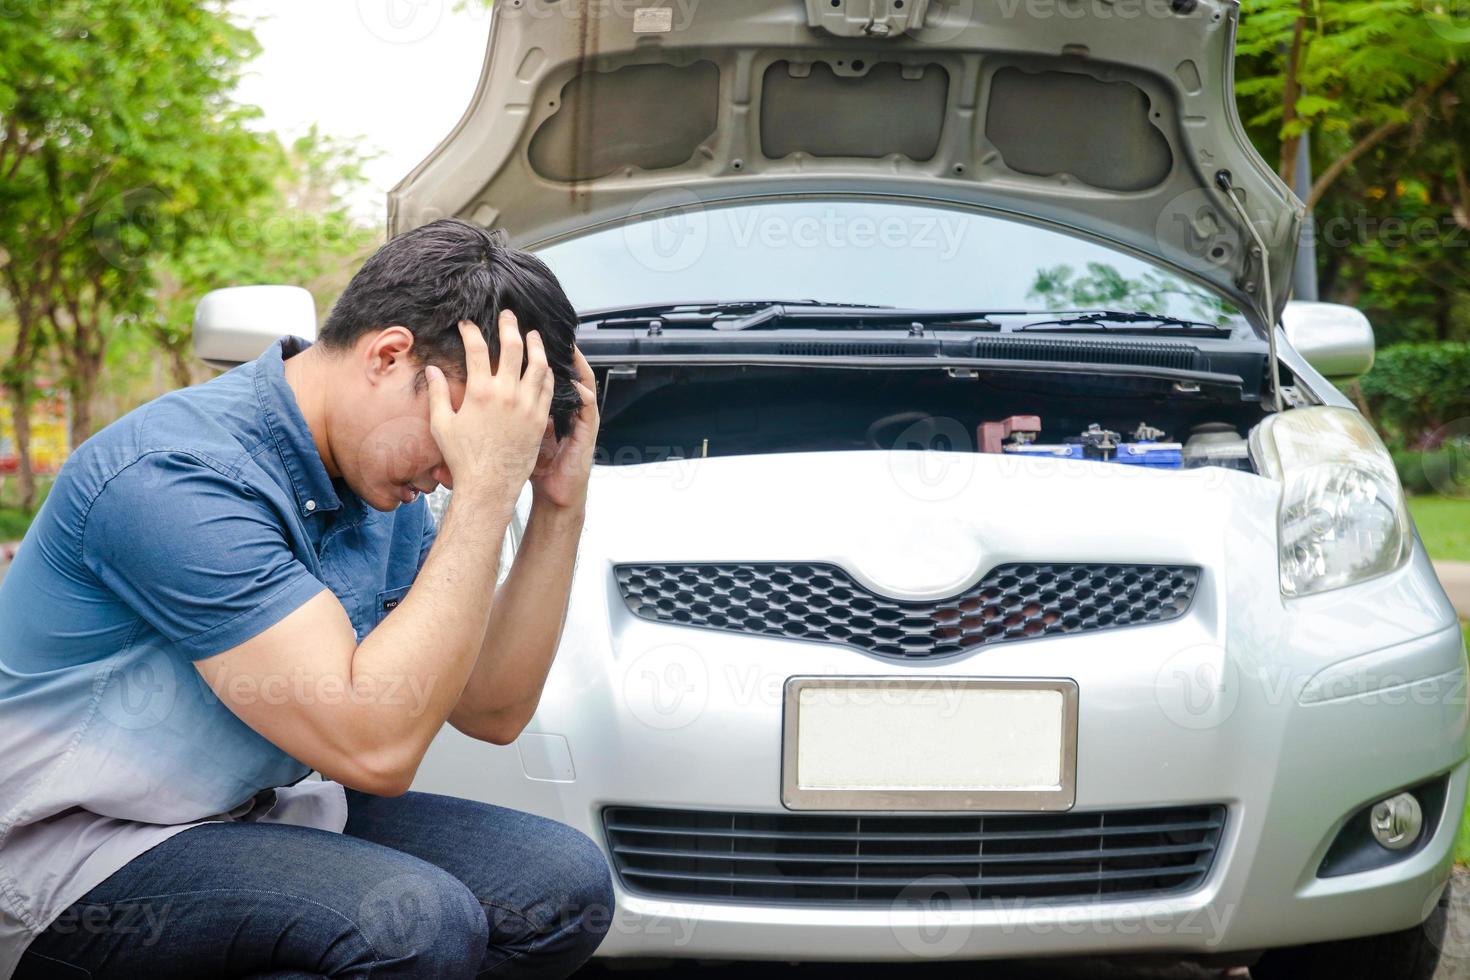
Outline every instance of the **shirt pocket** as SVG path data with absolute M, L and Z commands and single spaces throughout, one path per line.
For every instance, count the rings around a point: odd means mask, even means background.
M 380 623 L 382 619 L 398 605 L 409 590 L 409 585 L 398 588 L 380 591 L 369 601 L 360 600 L 354 603 L 346 604 L 348 608 L 355 611 L 351 618 L 359 644 Z
M 369 614 L 369 628 L 374 627 L 394 609 L 398 606 L 409 591 L 410 585 L 382 591 L 378 593 Z

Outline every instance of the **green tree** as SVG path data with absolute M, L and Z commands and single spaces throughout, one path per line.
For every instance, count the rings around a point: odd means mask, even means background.
M 258 50 L 252 34 L 229 20 L 223 0 L 154 0 L 142 5 L 123 0 L 56 0 L 47 4 L 22 4 L 0 23 L 0 238 L 6 287 L 18 320 L 17 338 L 3 371 L 18 429 L 22 429 L 32 373 L 45 345 L 53 345 L 72 401 L 72 443 L 83 441 L 92 430 L 92 401 L 109 341 L 116 332 L 129 329 L 147 312 L 159 270 L 211 215 L 225 215 L 270 184 L 270 136 L 253 132 L 244 124 L 255 114 L 231 101 L 241 65 Z M 22 498 L 34 499 L 28 459 L 22 458 Z
M 1315 217 L 1318 271 L 1323 298 L 1361 306 L 1374 321 L 1381 345 L 1403 340 L 1446 339 L 1464 335 L 1465 311 L 1470 307 L 1470 183 L 1465 176 L 1464 148 L 1470 144 L 1470 125 L 1461 109 L 1470 94 L 1470 73 L 1463 69 L 1470 52 L 1470 33 L 1434 0 L 1245 0 L 1239 38 L 1236 94 L 1254 142 L 1287 180 L 1293 175 L 1303 134 L 1310 132 L 1314 179 L 1307 201 Z
M 193 383 L 197 363 L 192 356 L 192 309 L 204 292 L 224 286 L 272 283 L 299 285 L 312 289 L 324 314 L 326 301 L 340 291 L 342 272 L 356 267 L 380 241 L 380 236 L 356 221 L 347 203 L 351 192 L 364 184 L 364 153 L 350 142 L 324 136 L 315 126 L 284 148 L 276 147 L 274 179 L 257 195 L 243 203 L 225 220 L 175 236 L 182 244 L 162 268 L 153 300 L 139 322 L 168 359 L 171 378 L 177 388 Z
M 1470 51 L 1470 35 L 1448 14 L 1418 0 L 1249 0 L 1244 4 L 1238 40 L 1236 96 L 1262 150 L 1277 158 L 1282 178 L 1291 181 L 1303 132 L 1313 131 L 1320 160 L 1307 204 L 1314 207 L 1334 184 L 1360 158 L 1425 115 L 1434 96 L 1459 74 Z

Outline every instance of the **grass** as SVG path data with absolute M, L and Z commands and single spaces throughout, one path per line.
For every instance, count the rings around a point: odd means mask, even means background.
M 32 514 L 21 509 L 9 507 L 0 507 L 0 542 L 18 541 L 26 532 L 33 518 Z
M 23 509 L 15 505 L 19 502 L 17 480 L 12 476 L 0 478 L 0 542 L 11 542 L 18 541 L 23 537 L 34 518 L 36 512 Z M 38 474 L 36 478 L 36 507 L 37 511 L 49 493 L 53 480 L 50 475 Z
M 1470 500 L 1433 496 L 1409 497 L 1408 506 L 1431 558 L 1438 560 L 1470 561 Z

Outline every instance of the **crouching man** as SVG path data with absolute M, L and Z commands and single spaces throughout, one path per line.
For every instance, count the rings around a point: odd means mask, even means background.
M 407 790 L 430 743 L 446 721 L 469 736 L 502 745 L 514 740 L 535 711 L 562 629 L 599 419 L 591 369 L 574 344 L 575 313 L 547 267 L 481 228 L 446 219 L 393 238 L 362 266 L 336 305 L 315 345 L 284 337 L 255 362 L 145 405 L 92 437 L 68 459 L 0 589 L 0 978 L 564 977 L 591 955 L 609 926 L 613 900 L 608 869 L 596 845 L 576 830 L 523 812 Z M 529 480 L 532 507 L 512 569 L 497 590 L 497 565 L 515 501 Z M 454 492 L 437 531 L 422 496 L 442 484 Z

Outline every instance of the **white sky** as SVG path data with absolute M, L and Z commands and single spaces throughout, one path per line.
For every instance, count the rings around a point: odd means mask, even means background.
M 356 213 L 380 226 L 385 219 L 385 193 L 425 157 L 458 121 L 473 94 L 488 34 L 490 14 L 481 0 L 232 0 L 232 11 L 253 29 L 264 50 L 249 66 L 238 92 L 239 101 L 261 107 L 265 125 L 290 139 L 315 122 L 325 134 L 363 140 L 359 145 L 382 154 L 365 167 L 371 184 L 353 200 Z

